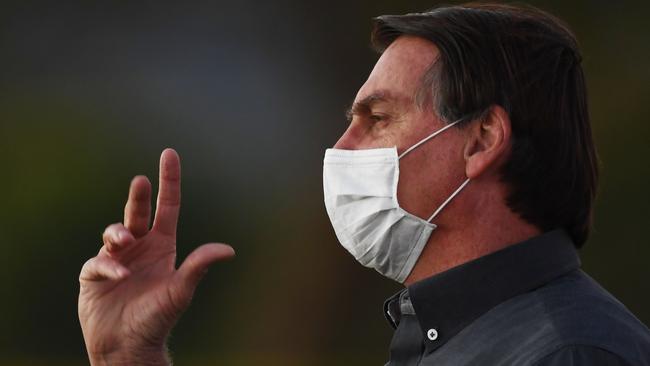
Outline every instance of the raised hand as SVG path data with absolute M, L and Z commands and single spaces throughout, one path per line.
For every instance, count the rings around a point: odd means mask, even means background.
M 153 226 L 149 228 L 151 212 L 151 184 L 145 176 L 137 176 L 132 180 L 123 223 L 109 224 L 103 235 L 103 244 L 97 256 L 85 262 L 80 274 L 80 291 L 78 309 L 82 329 L 91 364 L 96 365 L 163 365 L 168 364 L 165 342 L 171 329 L 181 314 L 188 306 L 195 288 L 211 263 L 234 257 L 234 249 L 224 244 L 205 244 L 194 250 L 185 260 L 179 268 L 175 269 L 176 255 L 176 230 L 180 204 L 180 161 L 176 151 L 167 148 L 161 155 L 159 186 L 156 211 Z

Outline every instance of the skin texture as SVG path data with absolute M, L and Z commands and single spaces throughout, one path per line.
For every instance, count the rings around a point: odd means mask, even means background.
M 509 209 L 505 202 L 508 190 L 499 178 L 498 170 L 507 157 L 511 143 L 511 125 L 507 114 L 500 106 L 494 106 L 485 121 L 473 121 L 460 128 L 452 127 L 414 150 L 400 160 L 400 173 L 397 194 L 400 207 L 426 220 L 465 179 L 470 178 L 470 183 L 433 221 L 438 227 L 433 233 L 405 284 L 410 284 L 539 234 L 539 229 L 525 222 Z M 432 43 L 419 37 L 403 36 L 395 40 L 381 56 L 365 84 L 360 88 L 350 112 L 350 125 L 334 147 L 352 150 L 397 146 L 398 154 L 445 125 L 436 115 L 431 102 L 423 106 L 416 103 L 416 96 L 425 72 L 438 56 L 438 48 Z
M 151 208 L 151 184 L 145 176 L 137 176 L 132 180 L 125 212 L 124 223 L 109 224 L 103 235 L 104 244 L 97 255 L 86 262 L 81 270 L 78 312 L 91 365 L 166 365 L 170 363 L 166 354 L 165 341 L 172 327 L 182 312 L 189 304 L 195 288 L 211 263 L 233 257 L 233 248 L 223 244 L 205 244 L 193 251 L 176 270 L 176 229 L 180 205 L 180 162 L 177 153 L 170 148 L 161 154 L 160 169 L 160 185 L 154 224 L 149 228 Z
M 180 203 L 180 161 L 175 151 L 167 149 L 161 155 L 160 186 L 154 225 L 149 229 L 151 185 L 146 177 L 138 176 L 132 181 L 123 223 L 109 225 L 104 234 L 104 244 L 97 255 L 84 265 L 80 275 L 79 315 L 91 365 L 169 365 L 164 342 L 182 311 L 189 305 L 194 289 L 211 263 L 234 257 L 233 248 L 223 244 L 208 244 L 196 248 L 176 270 L 176 228 Z M 494 106 L 485 121 L 474 121 L 461 128 L 453 127 L 418 148 L 400 160 L 398 199 L 402 208 L 425 219 L 468 177 L 472 181 L 434 220 L 437 226 L 405 284 L 409 284 L 539 234 L 539 230 L 523 221 L 505 205 L 507 187 L 499 180 L 498 169 L 508 156 L 511 136 L 510 119 L 502 108 Z M 403 36 L 397 39 L 382 55 L 365 84 L 360 88 L 350 112 L 351 124 L 334 147 L 341 149 L 364 149 L 397 146 L 399 153 L 444 126 L 430 105 L 417 105 L 415 98 L 423 73 L 439 55 L 436 46 L 421 38 Z

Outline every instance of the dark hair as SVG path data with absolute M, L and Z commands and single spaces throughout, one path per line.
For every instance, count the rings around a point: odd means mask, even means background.
M 439 57 L 423 77 L 423 86 L 431 97 L 438 117 L 447 122 L 461 120 L 460 124 L 484 118 L 495 105 L 501 106 L 509 115 L 512 127 L 512 143 L 510 155 L 500 171 L 501 179 L 508 187 L 507 205 L 525 220 L 544 231 L 562 227 L 569 233 L 577 247 L 581 247 L 588 237 L 598 180 L 598 164 L 593 142 L 587 105 L 586 86 L 576 39 L 566 25 L 552 15 L 535 8 L 492 4 L 469 4 L 436 8 L 424 13 L 376 17 L 372 37 L 373 46 L 381 53 L 400 35 L 410 35 L 424 38 L 435 44 L 439 50 Z

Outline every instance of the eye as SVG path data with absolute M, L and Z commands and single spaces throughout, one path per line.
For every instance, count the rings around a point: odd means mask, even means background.
M 379 122 L 385 119 L 384 118 L 382 115 L 373 114 L 369 116 L 370 120 L 372 120 L 374 122 Z

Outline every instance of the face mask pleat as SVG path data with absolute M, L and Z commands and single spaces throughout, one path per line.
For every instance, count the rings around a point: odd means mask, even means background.
M 419 222 L 408 216 L 403 216 L 399 221 L 392 225 L 382 234 L 387 237 L 391 240 L 381 242 L 381 245 L 375 245 L 368 250 L 365 255 L 359 258 L 359 262 L 365 266 L 373 268 L 388 277 L 394 279 L 399 282 L 403 282 L 406 277 L 410 272 L 419 255 L 435 226 L 421 226 Z M 404 243 L 413 243 L 413 246 L 406 246 L 410 249 L 406 251 Z
M 391 197 L 381 197 L 379 198 L 367 196 L 363 197 L 357 196 L 341 196 L 336 198 L 336 203 L 339 207 L 337 216 L 338 218 L 348 220 L 348 222 L 353 222 L 359 219 L 363 219 L 368 214 L 369 214 L 386 210 L 391 210 L 395 208 L 395 204 Z M 364 215 L 359 215 L 359 210 L 368 213 Z
M 347 233 L 349 238 L 352 242 L 355 249 L 353 254 L 364 266 L 368 263 L 362 259 L 368 257 L 368 253 L 379 250 L 381 252 L 381 245 L 379 241 L 372 239 L 377 238 L 385 237 L 389 232 L 403 217 L 391 214 L 392 211 L 383 211 L 366 217 L 362 220 L 360 220 L 343 230 Z M 377 221 L 380 221 L 384 224 L 380 226 L 373 224 Z M 348 230 L 354 227 L 354 231 Z

